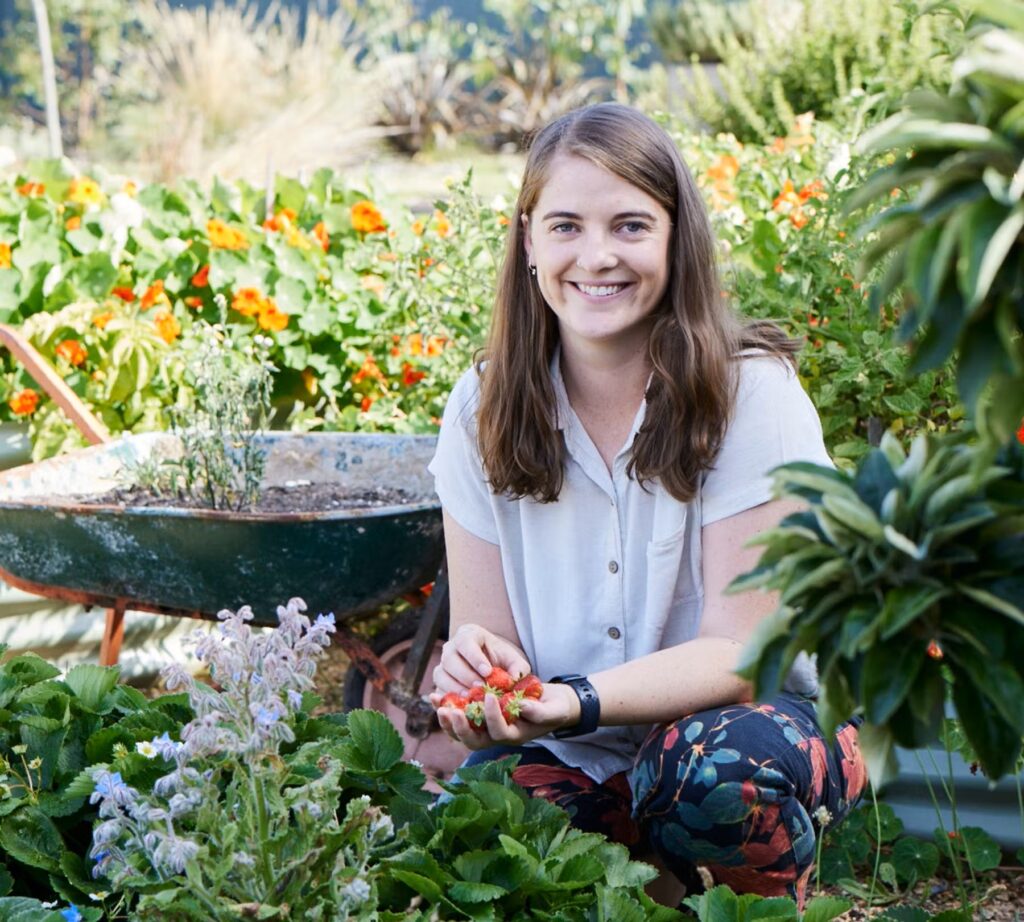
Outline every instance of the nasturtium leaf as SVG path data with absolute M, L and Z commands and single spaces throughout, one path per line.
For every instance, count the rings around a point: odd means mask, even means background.
M 903 836 L 895 843 L 891 857 L 892 864 L 900 881 L 905 885 L 911 885 L 920 880 L 928 879 L 937 871 L 940 855 L 934 844 L 913 836 Z

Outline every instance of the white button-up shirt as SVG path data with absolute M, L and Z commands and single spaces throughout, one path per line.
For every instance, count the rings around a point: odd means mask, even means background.
M 443 508 L 468 532 L 500 547 L 506 588 L 522 648 L 535 672 L 544 679 L 562 673 L 595 673 L 697 637 L 702 614 L 701 528 L 772 499 L 769 471 L 778 464 L 801 460 L 830 465 L 818 415 L 788 363 L 761 355 L 741 358 L 736 407 L 714 467 L 705 474 L 699 496 L 689 503 L 678 502 L 654 479 L 642 487 L 626 473 L 632 442 L 643 421 L 646 404 L 641 405 L 623 447 L 608 468 L 568 401 L 556 356 L 551 368 L 557 399 L 557 419 L 567 447 L 566 474 L 558 501 L 547 503 L 495 495 L 488 486 L 477 448 L 475 421 L 479 400 L 479 373 L 473 368 L 460 379 L 448 400 L 435 456 L 429 467 Z M 603 727 L 592 734 L 564 741 L 546 737 L 533 741 L 600 782 L 629 767 L 650 726 Z M 815 690 L 814 668 L 805 660 L 794 669 L 787 687 L 806 692 Z

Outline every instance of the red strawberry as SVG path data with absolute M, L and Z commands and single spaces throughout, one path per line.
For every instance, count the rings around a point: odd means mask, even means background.
M 523 697 L 527 698 L 540 699 L 543 693 L 543 686 L 541 680 L 536 675 L 528 674 L 517 681 L 514 685 L 513 690 L 522 693 Z
M 502 695 L 500 701 L 502 714 L 505 720 L 508 724 L 512 724 L 516 722 L 520 716 L 523 697 L 521 692 L 510 691 Z
M 453 707 L 460 710 L 464 710 L 468 702 L 467 698 L 456 692 L 450 692 L 445 694 L 438 707 Z
M 483 686 L 475 686 L 470 689 L 465 697 L 466 697 L 467 702 L 481 702 L 486 694 L 486 688 Z
M 504 693 L 512 690 L 515 683 L 515 681 L 507 671 L 500 667 L 494 667 L 485 680 L 486 685 L 497 692 Z

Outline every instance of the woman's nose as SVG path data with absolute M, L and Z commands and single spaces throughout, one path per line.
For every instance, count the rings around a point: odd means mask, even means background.
M 585 271 L 599 272 L 614 268 L 618 262 L 618 258 L 614 248 L 614 241 L 604 234 L 592 234 L 581 240 L 576 261 L 577 267 Z

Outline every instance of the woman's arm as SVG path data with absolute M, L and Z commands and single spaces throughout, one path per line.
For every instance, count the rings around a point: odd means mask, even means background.
M 704 589 L 704 606 L 699 635 L 695 639 L 590 676 L 601 702 L 601 723 L 611 725 L 658 723 L 706 709 L 751 699 L 753 693 L 748 683 L 734 674 L 742 649 L 759 622 L 777 607 L 777 595 L 755 590 L 738 595 L 724 595 L 724 590 L 735 577 L 755 567 L 763 549 L 743 546 L 756 534 L 774 527 L 782 518 L 801 507 L 793 501 L 774 501 L 757 506 L 702 528 L 702 570 Z
M 530 671 L 530 665 L 522 651 L 505 584 L 499 547 L 472 534 L 444 512 L 444 526 L 450 597 L 450 639 L 444 646 L 442 664 L 435 670 L 434 683 L 441 692 L 464 690 L 483 680 L 493 666 L 501 666 L 514 675 Z

